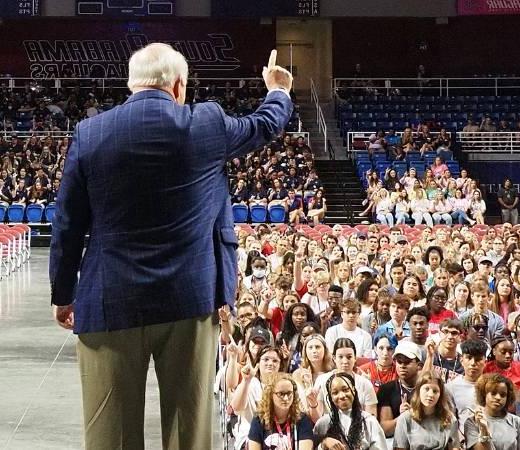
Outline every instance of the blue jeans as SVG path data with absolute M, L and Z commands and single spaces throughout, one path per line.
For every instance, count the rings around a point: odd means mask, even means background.
M 462 225 L 465 223 L 469 223 L 471 219 L 468 216 L 466 212 L 461 210 L 458 210 L 451 213 L 451 216 L 454 222 L 458 221 L 459 224 Z

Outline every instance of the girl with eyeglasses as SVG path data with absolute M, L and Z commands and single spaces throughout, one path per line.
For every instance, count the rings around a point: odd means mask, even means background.
M 269 380 L 272 375 L 280 371 L 283 359 L 281 352 L 278 348 L 269 345 L 264 347 L 258 352 L 257 357 L 253 364 L 249 363 L 242 367 L 240 374 L 242 378 L 236 389 L 231 395 L 230 407 L 238 417 L 238 422 L 234 431 L 235 441 L 235 450 L 244 450 L 250 429 L 250 425 L 257 410 L 257 404 L 261 399 L 263 391 Z
M 362 410 L 353 376 L 343 372 L 339 372 L 330 377 L 326 384 L 326 401 L 330 412 L 319 419 L 314 428 L 314 432 L 323 449 L 360 450 L 387 450 L 387 446 L 383 430 L 375 417 Z
M 426 372 L 419 377 L 410 403 L 411 408 L 400 415 L 397 420 L 393 446 L 394 450 L 459 450 L 460 446 L 457 421 L 448 403 L 448 399 L 445 389 L 443 380 L 434 372 Z
M 438 332 L 442 321 L 446 319 L 454 319 L 458 317 L 456 315 L 453 311 L 446 309 L 445 305 L 448 299 L 448 292 L 447 288 L 434 286 L 427 292 L 426 306 L 430 314 L 429 327 L 429 331 L 430 335 Z
M 289 374 L 278 373 L 273 375 L 266 385 L 257 409 L 257 415 L 253 418 L 249 432 L 248 450 L 313 450 L 313 425 L 310 419 L 300 410 L 300 400 L 296 384 Z

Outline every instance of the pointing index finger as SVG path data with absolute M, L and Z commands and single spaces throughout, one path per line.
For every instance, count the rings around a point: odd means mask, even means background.
M 273 49 L 271 52 L 269 59 L 268 65 L 268 69 L 270 69 L 274 67 L 276 65 L 277 51 L 276 49 Z

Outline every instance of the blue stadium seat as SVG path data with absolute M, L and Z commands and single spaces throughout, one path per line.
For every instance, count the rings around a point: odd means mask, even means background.
M 449 169 L 451 173 L 460 173 L 460 169 L 459 162 L 457 161 L 451 160 L 447 160 L 449 161 L 445 161 L 445 163 Z
M 265 223 L 267 218 L 267 209 L 265 206 L 259 205 L 252 205 L 250 209 L 251 215 L 251 219 L 252 223 Z
M 280 205 L 274 205 L 269 208 L 269 212 L 270 220 L 273 223 L 284 223 L 285 221 L 286 212 L 284 207 Z
M 52 203 L 48 204 L 45 210 L 45 219 L 47 223 L 52 223 L 54 217 L 55 211 L 56 208 L 55 203 Z
M 17 204 L 13 204 L 9 206 L 7 213 L 9 222 L 12 223 L 20 223 L 23 221 L 24 217 L 25 207 L 24 205 Z
M 31 204 L 27 206 L 26 211 L 26 216 L 29 223 L 41 223 L 43 215 L 44 210 L 44 206 L 40 204 Z
M 233 216 L 235 224 L 236 223 L 246 223 L 248 218 L 248 208 L 246 205 L 238 204 L 233 204 L 232 207 Z
M 405 161 L 394 161 L 392 165 L 395 170 L 396 170 L 400 177 L 404 176 L 404 174 L 407 170 L 407 162 Z
M 361 130 L 369 131 L 371 130 L 375 130 L 376 128 L 376 123 L 372 121 L 360 121 L 358 125 Z
M 6 214 L 8 207 L 4 205 L 0 205 L 0 223 L 3 223 L 5 219 L 6 215 Z
M 406 160 L 410 162 L 413 161 L 420 161 L 422 158 L 420 152 L 409 152 L 406 157 Z

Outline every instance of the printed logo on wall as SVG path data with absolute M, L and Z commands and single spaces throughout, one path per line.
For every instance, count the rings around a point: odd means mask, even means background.
M 265 58 L 265 50 L 275 44 L 275 28 L 271 25 L 265 26 L 249 20 L 244 21 L 198 22 L 199 26 L 189 22 L 174 20 L 170 23 L 152 21 L 137 23 L 81 20 L 63 20 L 50 27 L 47 20 L 38 21 L 35 25 L 21 31 L 8 24 L 0 29 L 0 40 L 8 45 L 0 47 L 0 59 L 7 62 L 5 72 L 17 76 L 28 76 L 34 78 L 90 77 L 95 78 L 127 78 L 128 60 L 134 51 L 152 42 L 164 42 L 170 44 L 185 56 L 192 71 L 198 73 L 198 77 L 213 76 L 219 73 L 239 76 L 250 75 L 254 65 Z M 249 40 L 240 39 L 247 34 L 255 34 L 259 39 Z
M 501 15 L 520 14 L 520 0 L 458 0 L 458 15 Z

